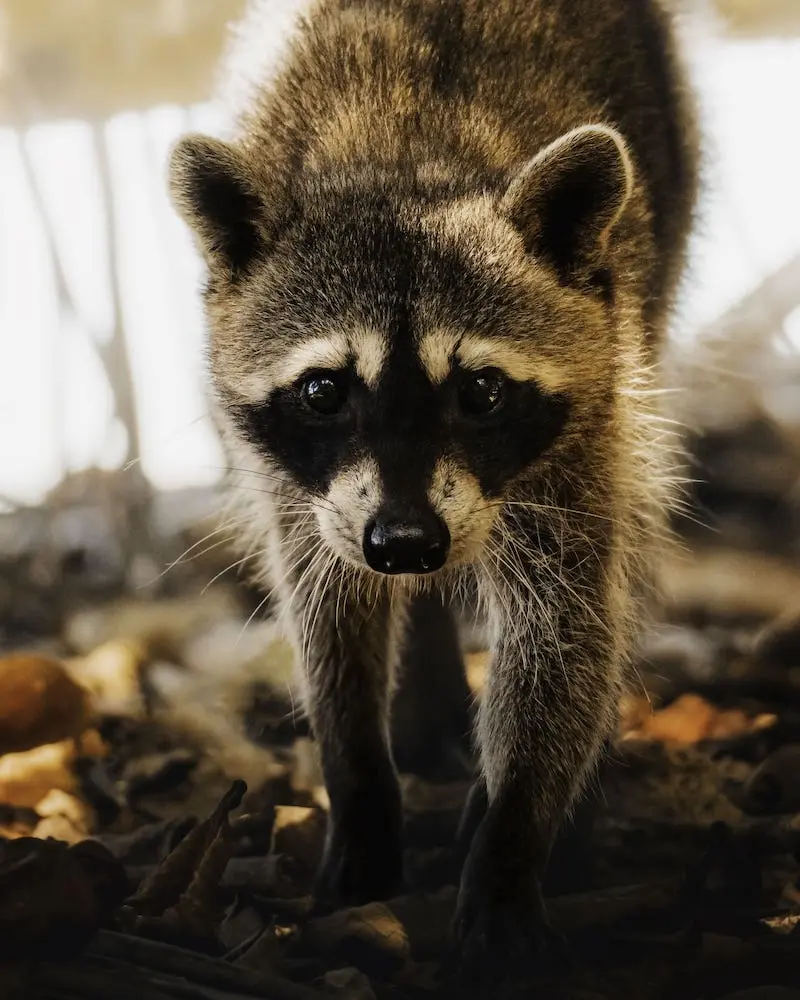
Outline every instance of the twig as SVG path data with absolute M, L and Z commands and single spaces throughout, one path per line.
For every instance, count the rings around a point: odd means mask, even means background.
M 311 1000 L 319 995 L 309 989 L 268 973 L 261 973 L 228 964 L 173 945 L 109 931 L 101 931 L 94 939 L 89 949 L 89 955 L 120 960 L 141 967 L 184 978 L 188 981 L 223 990 L 238 992 L 247 996 L 265 997 L 269 1000 Z

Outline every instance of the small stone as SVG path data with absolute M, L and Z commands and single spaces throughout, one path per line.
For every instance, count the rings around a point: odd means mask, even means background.
M 646 675 L 684 676 L 703 681 L 711 679 L 717 671 L 719 655 L 718 644 L 710 633 L 678 625 L 663 625 L 643 636 L 637 654 L 637 659 Z
M 369 979 L 364 973 L 352 966 L 328 972 L 323 978 L 322 983 L 326 994 L 345 997 L 349 1000 L 375 1000 L 375 994 Z

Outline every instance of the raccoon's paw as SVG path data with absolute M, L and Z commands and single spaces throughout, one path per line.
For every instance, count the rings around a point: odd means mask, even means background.
M 457 973 L 464 984 L 474 983 L 479 985 L 523 979 L 562 970 L 569 964 L 566 940 L 548 924 L 539 880 L 533 870 L 533 863 L 520 856 L 514 838 L 504 836 L 503 813 L 491 806 L 476 830 L 463 870 L 455 919 L 454 934 L 457 945 Z
M 474 912 L 470 921 L 457 920 L 456 929 L 458 948 L 455 968 L 458 979 L 466 986 L 471 986 L 480 996 L 487 985 L 511 984 L 552 973 L 565 971 L 570 965 L 569 951 L 566 939 L 548 924 L 544 917 L 532 917 L 530 913 L 520 911 L 516 906 L 487 903 Z

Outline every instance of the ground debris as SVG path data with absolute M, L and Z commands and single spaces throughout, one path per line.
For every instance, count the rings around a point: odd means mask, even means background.
M 101 845 L 89 840 L 71 847 L 59 841 L 34 838 L 21 838 L 9 841 L 0 840 L 0 956 L 16 962 L 79 951 L 111 915 L 125 895 L 127 882 L 123 866 Z
M 40 746 L 77 738 L 87 729 L 93 708 L 88 690 L 73 680 L 67 670 L 58 660 L 40 655 L 19 653 L 0 657 L 0 755 L 28 751 Z
M 208 946 L 216 943 L 216 929 L 223 916 L 218 897 L 219 885 L 226 866 L 232 854 L 232 831 L 229 819 L 231 811 L 238 807 L 246 790 L 244 782 L 239 781 L 234 784 L 209 817 L 189 831 L 157 868 L 142 883 L 136 893 L 125 902 L 117 916 L 117 924 L 124 930 L 180 942 L 200 942 Z
M 647 699 L 626 702 L 623 715 L 624 735 L 626 739 L 650 739 L 673 745 L 689 745 L 708 740 L 722 740 L 765 729 L 775 724 L 777 717 L 770 713 L 761 713 L 752 718 L 740 709 L 720 709 L 698 694 L 684 693 L 664 709 L 653 711 Z
M 459 874 L 455 837 L 468 782 L 437 783 L 402 774 L 406 881 L 405 896 L 319 915 L 311 899 L 314 872 L 324 845 L 327 804 L 315 742 L 285 689 L 292 657 L 270 621 L 248 631 L 236 602 L 226 597 L 137 602 L 125 599 L 69 617 L 66 642 L 51 642 L 69 683 L 81 689 L 89 707 L 59 741 L 0 756 L 0 936 L 15 960 L 0 969 L 0 997 L 42 996 L 43 1000 L 245 1000 L 308 1000 L 322 995 L 371 1000 L 461 997 L 449 977 L 454 950 L 452 923 Z M 797 784 L 800 708 L 795 617 L 738 624 L 695 621 L 684 602 L 680 616 L 644 644 L 636 662 L 643 684 L 621 704 L 620 738 L 602 769 L 591 823 L 555 853 L 562 877 L 552 879 L 549 918 L 569 939 L 574 961 L 569 971 L 491 995 L 501 1000 L 531 995 L 567 1000 L 791 1000 L 800 967 L 800 797 Z M 469 655 L 470 684 L 479 698 L 488 662 L 485 651 Z
M 343 997 L 347 1000 L 375 1000 L 375 994 L 368 978 L 358 969 L 348 967 L 340 969 L 333 970 L 325 974 L 322 981 L 323 988 L 326 995 Z

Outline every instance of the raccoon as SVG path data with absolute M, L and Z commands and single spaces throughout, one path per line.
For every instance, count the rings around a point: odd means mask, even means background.
M 213 407 L 230 463 L 229 489 L 243 546 L 280 608 L 298 653 L 299 679 L 330 798 L 328 836 L 317 884 L 318 899 L 354 903 L 390 896 L 402 883 L 401 798 L 390 738 L 390 711 L 399 662 L 428 645 L 413 632 L 420 620 L 436 632 L 442 658 L 459 661 L 441 597 L 476 590 L 491 640 L 491 665 L 476 722 L 481 768 L 462 824 L 467 848 L 455 921 L 464 962 L 489 969 L 545 953 L 552 943 L 540 886 L 554 837 L 591 775 L 615 720 L 648 552 L 661 536 L 670 477 L 668 429 L 659 416 L 658 354 L 682 272 L 697 183 L 695 130 L 670 23 L 658 0 L 316 0 L 299 13 L 279 58 L 249 81 L 227 140 L 184 137 L 171 155 L 171 194 L 207 262 L 206 308 Z M 244 31 L 250 49 L 268 46 L 275 7 L 268 1 L 253 9 Z M 437 669 L 430 655 L 418 681 Z

